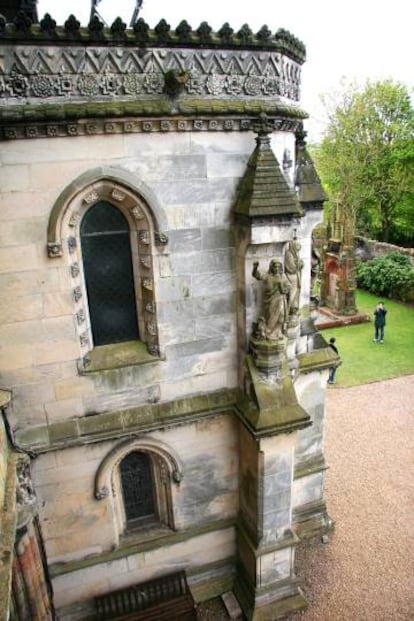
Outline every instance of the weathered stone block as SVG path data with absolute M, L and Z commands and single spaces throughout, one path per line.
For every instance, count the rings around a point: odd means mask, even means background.
M 223 347 L 223 342 L 222 338 L 215 337 L 215 338 L 200 339 L 184 343 L 179 343 L 176 345 L 170 345 L 167 349 L 167 356 L 171 356 L 175 359 L 194 355 L 200 356 L 203 354 L 216 351 L 220 351 Z
M 109 413 L 101 414 L 93 416 L 89 416 L 79 420 L 79 429 L 80 435 L 104 435 L 105 433 L 122 429 L 122 416 L 120 412 L 113 412 Z
M 213 272 L 224 272 L 232 269 L 233 256 L 232 249 L 220 249 L 213 252 L 211 251 L 198 252 L 197 254 L 175 255 L 172 258 L 172 265 L 175 272 L 182 274 L 199 274 Z
M 23 246 L 10 247 L 6 248 L 0 248 L 0 273 L 11 272 L 15 272 L 33 270 L 37 268 L 40 264 L 37 245 L 28 244 Z
M 2 159 L 4 163 L 0 168 L 0 185 L 3 193 L 20 192 L 26 190 L 30 187 L 30 181 L 29 167 L 27 163 L 21 164 L 7 165 L 5 161 L 4 153 L 3 151 Z
M 43 315 L 43 307 L 42 296 L 32 296 L 28 299 L 23 297 L 18 298 L 18 304 L 8 305 L 3 301 L 0 304 L 0 310 L 2 322 L 0 326 L 0 337 L 3 345 L 22 345 L 35 342 L 42 338 L 43 331 L 41 329 L 40 321 L 34 319 L 40 319 Z
M 47 427 L 43 426 L 44 427 L 38 427 L 26 428 L 20 431 L 18 430 L 15 431 L 15 435 L 16 439 L 21 446 L 30 450 L 35 450 L 49 445 L 49 435 Z
M 207 156 L 207 173 L 210 178 L 225 177 L 240 178 L 244 174 L 249 156 L 247 154 L 211 152 Z
M 59 290 L 59 270 L 55 268 L 51 268 L 47 270 L 32 271 L 13 273 L 6 273 L 0 274 L 0 290 L 7 291 L 10 298 L 22 296 L 30 296 L 34 294 L 47 293 L 54 292 Z
M 180 179 L 187 183 L 189 179 L 201 179 L 206 178 L 206 160 L 205 155 L 201 153 L 197 154 L 193 153 L 184 154 L 180 153 L 175 153 L 171 155 L 165 155 L 149 156 L 144 159 L 141 157 L 139 166 L 141 175 L 149 182 L 153 181 L 157 183 L 162 182 L 176 183 Z
M 184 300 L 190 297 L 192 289 L 190 276 L 182 276 L 178 277 L 174 277 L 163 280 L 160 281 L 157 286 L 157 307 L 160 312 L 165 306 L 165 304 L 171 301 L 176 301 L 180 303 Z
M 152 187 L 159 197 L 162 202 L 167 205 L 181 205 L 185 204 L 192 205 L 202 203 L 227 200 L 230 203 L 234 196 L 236 181 L 230 177 L 225 179 L 201 180 L 187 180 L 176 183 L 171 182 L 167 184 L 155 182 Z
M 79 377 L 55 382 L 53 386 L 56 400 L 58 401 L 63 400 L 73 399 L 76 397 L 80 397 L 86 394 L 93 392 L 93 384 L 89 377 Z
M 64 341 L 58 342 L 44 343 L 38 343 L 33 348 L 32 355 L 34 364 L 39 365 L 49 364 L 53 362 L 66 362 L 69 360 L 74 360 L 78 359 L 80 354 L 79 349 L 79 343 L 72 341 Z
M 30 218 L 32 219 L 9 221 L 4 222 L 0 230 L 0 246 L 4 247 L 11 246 L 18 246 L 33 243 L 42 243 L 44 240 L 46 223 L 43 218 Z
M 49 429 L 49 435 L 51 444 L 64 442 L 66 439 L 73 440 L 79 436 L 78 429 L 76 422 L 72 420 L 60 423 L 53 424 Z
M 169 236 L 169 247 L 170 251 L 178 254 L 192 252 L 201 250 L 202 242 L 201 230 L 198 227 L 193 229 L 183 229 L 172 231 Z
M 74 307 L 73 298 L 70 290 L 65 291 L 67 292 L 60 293 L 43 294 L 44 309 L 44 313 L 46 317 L 62 316 L 73 314 Z

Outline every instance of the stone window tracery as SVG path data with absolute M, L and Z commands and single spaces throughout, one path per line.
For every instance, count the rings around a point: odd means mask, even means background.
M 62 194 L 53 209 L 49 220 L 48 239 L 48 255 L 52 258 L 65 257 L 68 262 L 75 316 L 81 354 L 80 370 L 88 371 L 93 351 L 101 345 L 114 344 L 135 340 L 144 344 L 150 356 L 160 357 L 154 279 L 154 265 L 158 260 L 160 249 L 168 243 L 167 235 L 159 230 L 159 222 L 144 197 L 111 174 L 110 178 L 103 176 L 96 178 L 92 174 L 80 190 L 76 182 Z M 109 330 L 104 338 L 98 336 L 97 322 L 100 313 L 96 311 L 97 302 L 92 291 L 92 285 L 98 283 L 105 289 L 106 283 L 105 268 L 118 261 L 120 237 L 131 268 L 129 277 L 122 280 L 112 273 L 112 281 L 125 289 L 129 287 L 132 292 L 129 296 L 129 310 L 122 319 L 124 302 L 118 301 L 118 322 L 128 321 L 131 325 L 128 330 Z M 100 253 L 93 247 L 87 258 L 88 245 L 100 244 Z M 108 307 L 105 311 L 108 317 L 107 326 L 111 324 L 110 316 L 114 309 Z M 111 238 L 114 252 L 111 259 L 109 250 Z M 102 225 L 104 213 L 110 222 Z M 125 263 L 121 268 L 121 274 L 125 273 Z M 111 291 L 105 295 L 110 301 Z M 112 295 L 116 302 L 119 295 Z

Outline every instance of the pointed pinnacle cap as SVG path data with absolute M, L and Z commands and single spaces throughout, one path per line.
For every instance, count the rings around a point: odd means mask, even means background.
M 272 127 L 265 114 L 261 114 L 257 122 L 252 127 L 257 134 L 256 141 L 257 145 L 248 162 L 245 173 L 240 182 L 237 193 L 237 199 L 232 212 L 250 217 L 277 216 L 302 216 L 303 212 L 295 194 L 290 188 L 282 172 L 276 157 L 270 147 L 270 135 Z
M 307 133 L 303 131 L 297 133 L 297 155 L 295 177 L 295 186 L 298 191 L 299 200 L 301 204 L 313 204 L 318 203 L 322 209 L 322 203 L 326 201 L 327 197 L 324 190 L 312 159 L 307 150 L 305 138 Z

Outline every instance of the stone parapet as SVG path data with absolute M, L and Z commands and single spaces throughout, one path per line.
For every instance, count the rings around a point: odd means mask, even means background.
M 87 27 L 82 27 L 72 14 L 60 27 L 47 13 L 38 25 L 17 18 L 12 22 L 0 24 L 0 38 L 5 44 L 30 43 L 37 45 L 65 44 L 74 45 L 79 44 L 88 46 L 97 44 L 144 48 L 158 46 L 164 48 L 197 48 L 257 50 L 269 50 L 282 53 L 302 64 L 306 57 L 305 45 L 290 32 L 281 28 L 274 34 L 264 25 L 255 35 L 246 23 L 236 34 L 227 22 L 218 32 L 214 32 L 206 22 L 202 22 L 196 31 L 183 19 L 174 31 L 163 18 L 152 30 L 141 17 L 132 28 L 127 28 L 120 18 L 116 19 L 110 28 L 104 26 L 102 22 L 92 20 Z
M 275 130 L 295 131 L 306 114 L 299 106 L 301 69 L 305 56 L 304 46 L 288 32 L 280 30 L 276 35 L 262 29 L 256 36 L 249 30 L 225 37 L 222 32 L 203 34 L 203 30 L 188 32 L 185 41 L 177 32 L 160 35 L 160 30 L 148 31 L 144 42 L 133 29 L 125 31 L 121 38 L 110 29 L 104 29 L 99 33 L 86 29 L 70 31 L 66 28 L 67 24 L 47 31 L 42 25 L 32 25 L 24 31 L 12 23 L 0 28 L 0 52 L 3 58 L 0 73 L 0 139 L 45 138 L 86 135 L 149 132 L 250 130 L 254 118 L 261 112 L 268 114 Z

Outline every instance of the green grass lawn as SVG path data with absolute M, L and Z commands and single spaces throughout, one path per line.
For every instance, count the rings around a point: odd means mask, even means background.
M 369 314 L 371 321 L 366 323 L 331 329 L 323 330 L 322 334 L 327 341 L 332 336 L 336 337 L 336 342 L 343 364 L 338 368 L 336 376 L 336 385 L 344 387 L 372 382 L 409 374 L 414 374 L 414 308 L 386 299 L 380 300 L 377 296 L 358 290 L 356 298 L 357 307 L 359 312 Z M 373 343 L 374 331 L 373 312 L 378 301 L 383 301 L 388 311 L 386 321 L 384 344 Z

